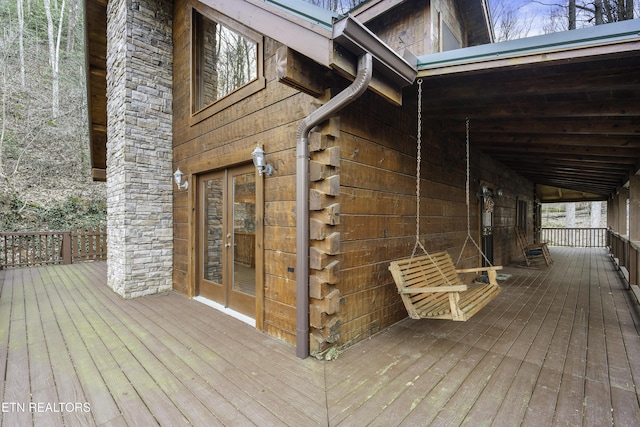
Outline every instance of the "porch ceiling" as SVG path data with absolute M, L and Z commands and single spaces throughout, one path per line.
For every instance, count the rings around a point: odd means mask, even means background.
M 498 160 L 535 183 L 542 202 L 577 200 L 604 200 L 640 169 L 640 19 L 588 29 L 537 37 L 520 41 L 481 46 L 419 58 L 420 75 L 423 79 L 423 119 L 440 122 L 445 130 L 456 138 L 465 139 L 465 118 L 470 118 L 470 145 Z

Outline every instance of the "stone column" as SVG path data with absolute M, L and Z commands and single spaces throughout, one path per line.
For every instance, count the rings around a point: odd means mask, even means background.
M 172 23 L 173 5 L 169 0 L 109 0 L 107 10 L 107 180 L 108 284 L 116 293 L 126 298 L 167 291 L 172 288 L 173 242 L 172 171 Z

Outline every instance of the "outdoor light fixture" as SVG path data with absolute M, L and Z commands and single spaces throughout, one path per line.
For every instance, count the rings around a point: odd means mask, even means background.
M 261 176 L 265 173 L 270 176 L 273 172 L 273 168 L 270 164 L 266 164 L 265 159 L 265 153 L 263 149 L 258 145 L 252 153 L 253 162 L 258 171 L 260 176 Z
M 496 191 L 496 196 L 500 198 L 501 197 L 503 197 L 504 192 L 502 188 L 498 188 Z
M 177 185 L 178 189 L 187 189 L 188 187 L 188 180 L 187 182 L 185 178 L 184 180 L 184 174 L 179 170 L 181 169 L 177 169 L 173 174 L 176 185 Z

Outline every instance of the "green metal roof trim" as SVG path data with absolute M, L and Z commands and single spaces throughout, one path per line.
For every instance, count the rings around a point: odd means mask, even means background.
M 312 4 L 301 0 L 263 0 L 264 2 L 277 7 L 291 14 L 302 18 L 310 22 L 321 26 L 328 29 L 332 29 L 334 19 L 341 17 L 341 15 L 331 11 Z
M 545 53 L 573 48 L 595 46 L 607 43 L 636 40 L 640 40 L 640 19 L 635 19 L 620 22 L 532 37 L 459 49 L 443 52 L 425 55 L 418 57 L 418 71 L 444 67 L 450 65 L 455 65 L 515 57 L 527 55 Z

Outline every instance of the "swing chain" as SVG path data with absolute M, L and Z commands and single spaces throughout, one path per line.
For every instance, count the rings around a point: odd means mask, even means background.
M 443 277 L 445 282 L 449 285 L 452 284 L 447 276 L 440 268 L 420 241 L 420 199 L 421 195 L 420 188 L 420 182 L 422 150 L 421 148 L 422 142 L 422 79 L 418 79 L 418 94 L 417 117 L 417 133 L 416 137 L 417 143 L 417 154 L 416 177 L 416 240 L 411 257 L 412 260 L 416 253 L 418 247 L 420 247 L 425 254 L 435 266 L 439 274 Z
M 470 158 L 470 141 L 469 132 L 470 124 L 470 120 L 467 116 L 466 121 L 466 198 L 467 220 L 467 231 L 469 236 L 471 235 L 470 220 Z
M 422 127 L 422 79 L 418 79 L 418 84 L 417 118 L 417 132 L 416 136 L 417 142 L 417 154 L 416 177 L 416 240 L 412 254 L 413 258 L 419 245 L 424 251 L 425 250 L 419 239 L 420 235 L 420 199 L 421 195 L 420 188 L 421 163 Z
M 468 242 L 471 241 L 487 264 L 488 266 L 492 266 L 492 264 L 479 246 L 473 238 L 471 234 L 470 217 L 470 135 L 469 131 L 470 125 L 470 120 L 467 116 L 466 121 L 466 182 L 465 186 L 466 194 L 467 224 L 467 235 L 464 243 L 462 247 L 455 265 L 459 265 L 465 248 Z

